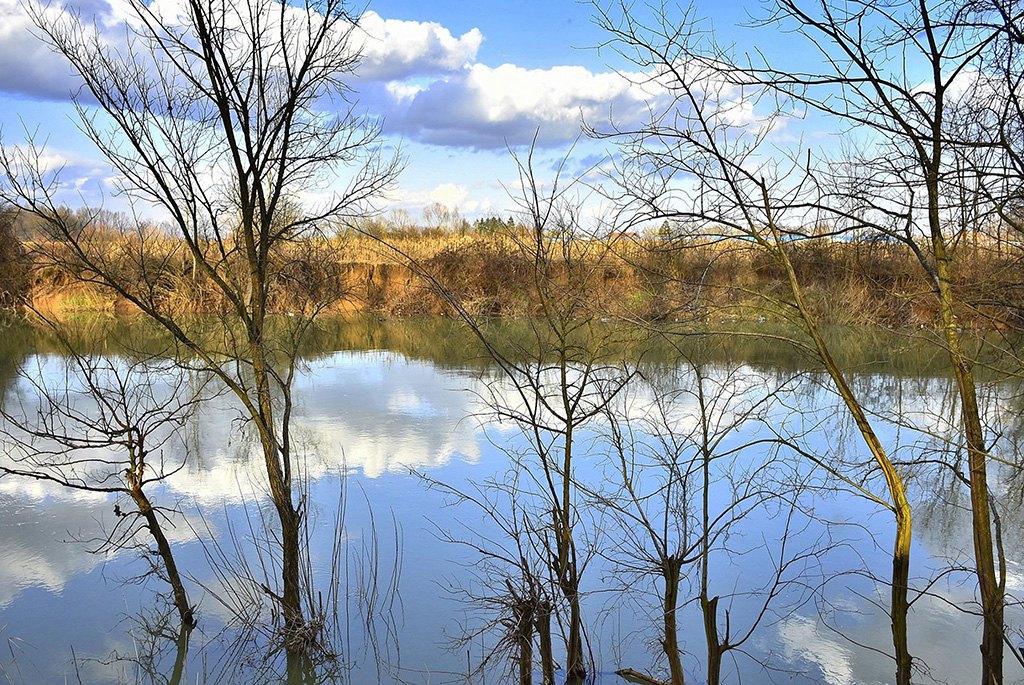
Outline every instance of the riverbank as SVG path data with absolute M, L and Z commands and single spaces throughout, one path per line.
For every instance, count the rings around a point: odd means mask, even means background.
M 511 239 L 480 235 L 418 236 L 387 236 L 390 247 L 365 236 L 351 236 L 311 250 L 296 249 L 281 266 L 280 277 L 271 294 L 272 309 L 284 313 L 295 307 L 294 284 L 315 282 L 330 302 L 327 310 L 334 314 L 373 313 L 387 316 L 452 315 L 454 311 L 437 286 L 458 299 L 469 313 L 482 316 L 525 317 L 535 313 L 536 301 L 531 265 Z M 578 252 L 587 274 L 584 295 L 597 312 L 611 316 L 650 320 L 695 320 L 707 323 L 787 320 L 787 289 L 780 267 L 764 253 L 739 242 L 701 246 L 630 237 Z M 841 326 L 876 326 L 899 329 L 930 327 L 938 320 L 931 286 L 914 254 L 903 245 L 825 240 L 790 245 L 790 256 L 808 300 L 824 322 Z M 1024 326 L 1024 294 L 1020 251 L 964 245 L 955 255 L 956 290 L 963 305 L 959 314 L 962 325 L 976 329 L 1003 329 Z M 24 300 L 40 311 L 61 314 L 88 312 L 129 313 L 134 307 L 117 293 L 91 282 L 87 271 L 72 259 L 54 259 L 54 245 L 24 244 Z M 167 239 L 149 261 L 159 263 L 159 270 L 142 270 L 131 250 L 110 248 L 109 260 L 120 261 L 118 273 L 137 273 L 137 281 L 173 310 L 184 312 L 214 312 L 224 304 L 181 245 Z M 567 265 L 555 262 L 554 274 L 567 272 Z

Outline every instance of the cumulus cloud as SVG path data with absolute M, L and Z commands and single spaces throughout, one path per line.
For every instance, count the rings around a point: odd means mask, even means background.
M 755 94 L 724 80 L 706 65 L 683 65 L 671 72 L 636 72 L 594 71 L 581 66 L 568 65 L 531 69 L 509 64 L 492 67 L 478 62 L 427 83 L 389 83 L 381 96 L 391 100 L 383 107 L 393 112 L 387 120 L 391 131 L 428 144 L 492 150 L 529 144 L 536 136 L 540 146 L 560 146 L 580 135 L 583 122 L 607 128 L 609 120 L 626 129 L 665 116 L 671 121 L 676 111 L 687 117 L 686 99 L 676 99 L 676 75 L 682 72 L 711 116 L 724 125 L 757 133 L 767 125 L 780 126 L 776 120 L 764 118 L 755 106 Z
M 469 196 L 469 189 L 460 184 L 450 183 L 444 183 L 434 188 L 430 193 L 430 199 L 434 202 L 439 203 L 450 208 L 456 208 L 461 206 L 465 203 Z
M 530 69 L 513 64 L 489 65 L 476 61 L 484 36 L 476 27 L 458 36 L 438 22 L 408 21 L 386 18 L 374 12 L 365 12 L 353 37 L 353 46 L 364 56 L 352 85 L 363 109 L 384 119 L 386 133 L 427 144 L 479 150 L 497 150 L 529 144 L 536 134 L 540 146 L 557 147 L 578 137 L 584 120 L 599 125 L 610 118 L 627 127 L 649 120 L 652 107 L 656 112 L 671 104 L 670 89 L 655 73 L 619 73 L 569 65 Z M 67 64 L 35 36 L 19 0 L 0 0 L 0 90 L 38 98 L 63 98 L 79 84 Z M 67 0 L 87 4 L 74 7 L 88 21 L 97 16 L 97 29 L 108 44 L 123 43 L 125 21 L 130 21 L 121 0 Z M 713 103 L 725 123 L 756 128 L 757 119 L 752 100 L 731 92 L 731 86 L 714 94 Z M 175 22 L 183 13 L 183 0 L 156 0 L 155 11 Z M 66 4 L 47 11 L 60 13 Z
M 634 80 L 613 72 L 595 73 L 581 66 L 558 66 L 546 69 L 528 69 L 511 64 L 495 67 L 474 63 L 463 70 L 393 100 L 397 111 L 390 120 L 391 128 L 426 143 L 488 149 L 528 143 L 538 131 L 540 144 L 555 144 L 570 140 L 579 134 L 582 120 L 605 120 L 611 114 L 632 122 L 646 114 L 650 92 Z
M 643 108 L 646 95 L 638 85 L 615 73 L 595 73 L 578 66 L 558 66 L 547 69 L 526 69 L 509 63 L 493 67 L 475 61 L 484 36 L 476 27 L 458 36 L 439 23 L 387 19 L 374 12 L 366 12 L 354 36 L 354 46 L 364 55 L 354 84 L 363 103 L 372 113 L 384 116 L 390 132 L 428 143 L 492 150 L 528 142 L 539 128 L 541 144 L 556 144 L 576 137 L 583 117 L 602 119 L 611 111 L 632 120 Z M 41 99 L 63 100 L 81 87 L 81 80 L 64 59 L 42 41 L 19 0 L 0 0 L 0 91 Z M 74 0 L 80 4 L 55 6 L 51 11 L 57 19 L 66 11 L 79 12 L 86 22 L 93 21 L 105 44 L 122 45 L 128 16 L 116 0 Z M 174 21 L 181 15 L 181 0 L 160 0 L 155 7 L 160 14 Z
M 460 183 L 445 182 L 426 189 L 418 188 L 399 187 L 388 197 L 389 205 L 394 209 L 416 217 L 425 208 L 438 203 L 450 210 L 456 210 L 464 217 L 470 219 L 497 211 L 492 195 L 505 196 L 505 192 L 499 183 L 475 184 L 471 187 Z
M 366 12 L 361 18 L 352 38 L 353 49 L 359 50 L 363 59 L 358 71 L 359 79 L 382 82 L 395 82 L 396 93 L 407 92 L 409 87 L 397 84 L 402 80 L 456 71 L 474 61 L 484 35 L 475 28 L 457 37 L 439 23 L 386 19 L 374 12 Z M 55 53 L 41 37 L 20 0 L 0 0 L 0 91 L 42 99 L 66 99 L 82 85 L 82 81 L 63 57 Z M 79 15 L 86 26 L 99 32 L 104 43 L 114 46 L 123 45 L 126 24 L 132 22 L 132 13 L 118 0 L 74 0 L 47 8 L 46 12 L 56 21 Z M 159 0 L 153 6 L 153 11 L 173 24 L 184 21 L 185 7 L 181 0 Z
M 0 0 L 0 90 L 43 99 L 64 99 L 81 86 L 81 81 L 66 60 L 54 53 L 52 49 L 35 34 L 35 28 L 19 0 Z
M 423 22 L 385 19 L 373 11 L 364 13 L 360 20 L 360 38 L 357 42 L 363 57 L 359 70 L 360 76 L 373 80 L 392 81 L 459 70 L 474 60 L 484 37 L 476 27 L 456 38 L 446 27 L 434 22 Z

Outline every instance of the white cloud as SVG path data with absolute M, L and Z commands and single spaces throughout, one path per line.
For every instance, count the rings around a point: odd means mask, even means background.
M 397 101 L 411 100 L 417 95 L 424 90 L 424 86 L 410 83 L 396 81 L 392 81 L 386 84 L 386 90 L 393 99 Z
M 391 118 L 392 128 L 427 143 L 492 149 L 528 143 L 539 129 L 540 144 L 561 144 L 578 136 L 583 119 L 602 122 L 611 114 L 630 122 L 646 114 L 649 91 L 625 75 L 612 72 L 593 72 L 581 66 L 557 66 L 546 69 L 527 69 L 510 63 L 494 67 L 476 63 L 464 70 L 433 82 L 417 92 L 393 100 L 399 112 Z
M 686 79 L 709 116 L 723 124 L 756 134 L 769 125 L 779 128 L 777 120 L 767 119 L 756 108 L 756 93 L 724 80 L 706 65 L 686 65 L 675 70 L 639 72 L 593 71 L 579 65 L 565 65 L 533 70 L 509 63 L 494 67 L 475 62 L 460 71 L 410 89 L 389 86 L 390 106 L 395 112 L 389 120 L 391 130 L 426 143 L 482 149 L 495 149 L 529 144 L 536 134 L 540 146 L 563 145 L 580 135 L 583 121 L 607 130 L 612 122 L 627 129 L 663 117 L 671 122 L 677 112 L 687 117 L 687 97 L 677 99 L 679 74 Z
M 397 189 L 387 198 L 392 209 L 403 211 L 414 217 L 418 217 L 425 208 L 435 203 L 440 204 L 452 210 L 457 210 L 463 217 L 471 220 L 476 217 L 492 213 L 501 206 L 501 201 L 507 198 L 503 188 L 496 182 L 485 184 L 474 184 L 472 188 L 464 184 L 447 182 L 428 188 L 417 188 L 401 187 Z
M 54 53 L 50 47 L 34 34 L 35 28 L 19 0 L 0 0 L 0 90 L 28 95 L 44 99 L 64 99 L 81 85 L 81 80 L 66 61 Z
M 411 77 L 459 70 L 474 60 L 484 37 L 478 29 L 474 28 L 456 38 L 448 29 L 436 22 L 423 22 L 386 19 L 371 11 L 362 15 L 360 22 L 363 38 L 359 43 L 363 59 L 358 71 L 362 77 L 375 80 L 397 80 Z
M 465 203 L 469 196 L 469 189 L 462 185 L 453 183 L 444 183 L 434 188 L 430 193 L 430 197 L 432 201 L 443 205 L 450 208 L 461 208 Z
M 581 66 L 567 65 L 530 69 L 513 64 L 491 66 L 475 61 L 484 36 L 476 27 L 458 36 L 439 23 L 387 19 L 374 12 L 365 12 L 353 37 L 353 46 L 364 56 L 353 84 L 362 105 L 373 114 L 384 116 L 389 132 L 427 143 L 477 149 L 497 149 L 528 144 L 536 134 L 541 145 L 558 146 L 579 136 L 584 119 L 599 126 L 610 118 L 625 126 L 648 120 L 651 105 L 663 107 L 670 103 L 666 80 L 654 73 L 595 72 Z M 36 36 L 19 0 L 0 0 L 0 90 L 42 98 L 65 98 L 80 82 L 67 64 Z M 105 43 L 114 47 L 124 42 L 124 24 L 132 19 L 122 0 L 74 0 L 87 26 L 94 19 Z M 711 102 L 730 125 L 757 125 L 753 104 L 728 85 Z M 155 0 L 154 11 L 174 22 L 185 22 L 183 0 Z M 289 20 L 300 26 L 308 19 L 296 9 Z M 268 0 L 253 10 L 269 12 L 274 4 Z M 246 10 L 241 7 L 231 21 L 243 21 Z M 60 18 L 64 5 L 47 10 Z M 705 76 L 698 70 L 691 75 L 698 82 Z
M 363 59 L 358 72 L 361 79 L 373 81 L 399 81 L 419 76 L 433 75 L 460 70 L 474 60 L 484 35 L 475 28 L 457 37 L 439 23 L 385 19 L 374 12 L 367 12 L 360 18 L 360 26 L 353 35 L 353 47 L 361 52 Z M 42 39 L 20 0 L 0 0 L 0 90 L 42 99 L 65 99 L 82 85 L 82 81 L 65 59 L 59 55 Z M 83 27 L 99 31 L 105 45 L 124 46 L 125 24 L 137 22 L 131 9 L 121 0 L 76 0 L 48 7 L 45 11 L 54 21 L 73 20 L 73 14 L 81 15 Z M 151 6 L 154 12 L 175 24 L 187 23 L 185 4 L 180 0 L 158 0 Z M 277 18 L 272 2 L 258 6 L 268 13 L 268 20 L 272 22 Z M 300 23 L 307 20 L 297 8 L 288 20 Z M 244 21 L 244 9 L 240 7 L 238 15 L 227 20 Z M 396 85 L 395 93 L 408 92 L 409 85 Z

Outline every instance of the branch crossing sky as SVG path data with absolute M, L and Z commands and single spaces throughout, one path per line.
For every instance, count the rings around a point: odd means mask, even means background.
M 388 144 L 400 145 L 408 164 L 389 203 L 419 218 L 424 207 L 437 201 L 469 217 L 508 213 L 513 206 L 505 190 L 516 182 L 509 148 L 520 149 L 537 135 L 542 163 L 553 165 L 579 137 L 581 117 L 591 122 L 607 121 L 611 112 L 619 121 L 635 121 L 645 116 L 647 93 L 617 72 L 629 67 L 610 50 L 598 47 L 606 38 L 592 20 L 594 9 L 589 3 L 572 0 L 482 2 L 466 0 L 379 0 L 368 7 L 361 23 L 370 37 L 354 87 L 360 108 L 383 119 Z M 69 96 L 80 84 L 66 63 L 37 38 L 20 0 L 0 0 L 0 124 L 6 144 L 23 142 L 26 129 L 46 143 L 48 164 L 63 165 L 65 201 L 72 205 L 101 203 L 114 209 L 122 208 L 112 194 L 111 172 L 78 129 Z M 719 37 L 740 47 L 749 31 L 739 26 L 761 11 L 759 3 L 703 1 L 696 12 L 712 23 Z M 68 0 L 87 22 L 95 17 L 102 31 L 121 32 L 114 0 Z M 607 145 L 583 139 L 574 148 L 575 169 L 585 169 L 604 158 Z

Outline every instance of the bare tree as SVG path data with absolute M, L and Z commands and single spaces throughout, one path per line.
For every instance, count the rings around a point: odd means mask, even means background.
M 151 572 L 168 582 L 183 631 L 188 632 L 197 622 L 166 531 L 177 510 L 153 503 L 151 490 L 184 467 L 187 450 L 181 436 L 181 429 L 191 417 L 206 385 L 201 377 L 181 369 L 171 360 L 146 354 L 139 356 L 97 356 L 79 352 L 67 331 L 51 323 L 49 327 L 63 355 L 57 368 L 20 368 L 21 389 L 8 397 L 2 410 L 5 458 L 0 467 L 0 475 L 45 481 L 70 489 L 114 495 L 115 524 L 90 551 L 97 553 L 137 548 L 151 565 Z M 147 535 L 155 550 L 139 539 Z
M 279 600 L 288 653 L 306 652 L 313 638 L 303 608 L 301 525 L 306 510 L 296 499 L 296 464 L 293 458 L 291 385 L 296 371 L 297 351 L 318 314 L 341 295 L 331 284 L 332 228 L 370 210 L 372 199 L 396 177 L 400 162 L 383 154 L 375 121 L 357 115 L 347 100 L 346 80 L 360 59 L 353 39 L 358 24 L 344 0 L 309 0 L 305 2 L 189 0 L 177 16 L 161 15 L 159 7 L 139 0 L 125 4 L 129 27 L 124 45 L 110 46 L 76 16 L 50 13 L 38 4 L 29 9 L 44 38 L 77 70 L 85 86 L 77 107 L 85 133 L 119 175 L 119 192 L 145 213 L 155 206 L 166 219 L 158 228 L 134 219 L 112 229 L 98 224 L 95 212 L 72 222 L 56 203 L 59 174 L 45 172 L 37 145 L 5 146 L 0 154 L 2 198 L 44 220 L 51 239 L 37 242 L 36 258 L 54 264 L 74 264 L 81 279 L 111 290 L 165 329 L 200 366 L 217 376 L 235 397 L 258 439 L 281 536 L 281 587 L 271 595 Z M 208 288 L 214 297 L 197 305 L 218 316 L 215 327 L 192 316 L 197 303 L 176 304 L 168 299 L 165 285 L 172 266 L 191 259 L 197 287 Z M 299 195 L 319 192 L 326 200 L 301 203 Z M 339 191 L 339 176 L 348 170 L 348 180 Z
M 977 0 L 965 3 L 966 20 L 983 28 L 991 38 L 981 53 L 979 62 L 968 83 L 958 84 L 962 93 L 953 101 L 946 142 L 956 153 L 958 162 L 963 163 L 981 179 L 977 191 L 984 196 L 1000 221 L 995 224 L 997 249 L 1001 249 L 1005 238 L 1002 232 L 1004 225 L 1018 234 L 1024 231 L 1024 133 L 1024 19 L 1024 8 L 1018 0 Z
M 787 297 L 783 309 L 806 334 L 805 341 L 777 335 L 777 340 L 796 344 L 822 363 L 884 479 L 888 497 L 871 499 L 892 512 L 895 522 L 890 610 L 898 684 L 910 683 L 912 661 L 908 646 L 907 625 L 911 539 L 911 509 L 906 492 L 905 476 L 890 459 L 860 401 L 822 334 L 815 311 L 807 300 L 788 253 L 794 243 L 808 236 L 799 226 L 818 223 L 821 205 L 816 180 L 801 154 L 789 159 L 770 152 L 768 138 L 785 113 L 785 102 L 774 102 L 750 116 L 747 108 L 758 105 L 774 85 L 739 67 L 690 13 L 673 18 L 664 7 L 648 24 L 631 15 L 628 5 L 598 6 L 598 23 L 610 34 L 608 45 L 638 65 L 647 76 L 645 86 L 662 95 L 649 123 L 634 129 L 591 130 L 591 134 L 619 140 L 626 159 L 616 172 L 622 193 L 619 198 L 632 221 L 671 220 L 699 245 L 719 246 L 723 249 L 748 248 L 765 253 L 780 268 Z M 758 295 L 770 302 L 771 292 Z
M 423 264 L 382 238 L 380 242 L 430 284 L 479 338 L 500 376 L 488 386 L 483 400 L 493 420 L 513 426 L 525 447 L 507 449 L 515 468 L 525 475 L 517 496 L 534 499 L 531 522 L 522 532 L 542 535 L 543 560 L 557 590 L 553 610 L 564 628 L 567 682 L 580 683 L 587 677 L 588 664 L 582 603 L 584 571 L 594 549 L 593 532 L 585 525 L 586 513 L 580 509 L 577 462 L 587 456 L 586 442 L 580 444 L 587 427 L 602 416 L 605 409 L 637 371 L 626 351 L 638 332 L 606 324 L 606 307 L 612 298 L 602 289 L 607 268 L 615 255 L 607 241 L 592 239 L 603 231 L 598 220 L 591 226 L 583 213 L 587 194 L 580 181 L 563 177 L 568 158 L 564 157 L 547 184 L 536 174 L 534 145 L 524 157 L 514 153 L 520 184 L 513 196 L 521 219 L 495 238 L 508 244 L 525 271 L 532 303 L 525 335 L 506 340 L 469 311 L 457 292 Z
M 716 368 L 700 357 L 709 347 L 698 342 L 688 350 L 678 348 L 670 370 L 648 369 L 643 382 L 635 380 L 608 412 L 610 458 L 608 484 L 593 496 L 615 525 L 617 542 L 604 553 L 619 571 L 624 593 L 637 594 L 637 581 L 654 580 L 661 649 L 668 664 L 668 684 L 683 685 L 686 681 L 678 616 L 686 604 L 696 600 L 703 620 L 705 651 L 704 683 L 720 684 L 724 658 L 734 650 L 741 651 L 762 624 L 798 606 L 806 594 L 793 588 L 810 584 L 805 574 L 823 550 L 815 542 L 794 552 L 802 543 L 797 538 L 808 520 L 798 505 L 804 491 L 799 460 L 787 459 L 774 432 L 766 429 L 779 394 L 796 379 L 784 377 L 774 385 L 742 366 Z M 737 581 L 728 593 L 717 594 L 717 560 L 739 554 L 731 543 L 746 516 L 777 516 L 785 521 L 777 541 L 743 549 L 745 554 L 762 556 L 768 572 L 745 585 Z M 745 624 L 732 619 L 730 608 L 736 599 L 744 601 L 750 620 Z M 632 669 L 623 669 L 619 676 L 639 682 L 663 682 Z M 696 596 L 686 596 L 687 579 Z
M 581 531 L 584 513 L 580 511 L 576 478 L 577 461 L 587 454 L 580 432 L 603 412 L 636 371 L 622 354 L 630 334 L 603 324 L 595 289 L 603 280 L 604 266 L 611 253 L 606 243 L 590 240 L 581 215 L 582 201 L 573 195 L 580 190 L 572 181 L 564 184 L 559 172 L 547 187 L 535 174 L 532 150 L 524 160 L 519 157 L 521 213 L 530 232 L 505 235 L 527 263 L 535 309 L 529 320 L 529 336 L 511 345 L 491 338 L 485 329 L 472 322 L 501 371 L 504 379 L 489 386 L 488 405 L 497 420 L 514 425 L 528 447 L 516 457 L 516 465 L 532 478 L 532 492 L 540 501 L 536 508 L 547 520 L 544 526 L 550 533 L 546 562 L 560 594 L 566 617 L 566 674 L 569 682 L 582 682 L 587 673 L 582 606 L 582 582 L 590 545 L 584 536 L 594 531 Z
M 552 638 L 553 594 L 556 590 L 547 560 L 550 548 L 543 512 L 532 511 L 530 505 L 530 489 L 522 487 L 521 482 L 529 478 L 515 463 L 502 480 L 493 479 L 461 489 L 425 476 L 421 476 L 430 487 L 448 496 L 468 516 L 459 531 L 437 527 L 439 539 L 472 550 L 476 558 L 472 565 L 471 583 L 459 582 L 456 586 L 459 597 L 487 617 L 480 627 L 468 631 L 457 640 L 457 647 L 467 647 L 489 632 L 498 631 L 499 637 L 496 644 L 475 668 L 483 673 L 497 656 L 509 659 L 511 674 L 520 685 L 531 685 L 535 664 L 539 661 L 543 685 L 555 685 L 555 664 Z M 495 530 L 493 534 L 479 526 L 477 514 L 482 514 Z M 534 656 L 534 645 L 539 648 L 539 660 Z
M 981 65 L 981 58 L 1003 30 L 971 21 L 971 3 L 906 0 L 880 7 L 868 2 L 816 4 L 779 0 L 770 24 L 797 33 L 822 55 L 825 68 L 816 73 L 765 67 L 762 82 L 800 103 L 867 132 L 889 177 L 900 191 L 880 215 L 867 211 L 879 208 L 871 202 L 843 216 L 848 220 L 902 241 L 913 251 L 932 286 L 938 311 L 940 335 L 959 391 L 961 432 L 967 450 L 976 571 L 984 619 L 982 642 L 982 684 L 1001 683 L 1004 635 L 1004 593 L 993 535 L 993 520 L 988 481 L 989 442 L 979 409 L 973 359 L 959 319 L 961 300 L 955 292 L 955 251 L 963 226 L 950 225 L 944 216 L 952 200 L 942 180 L 950 174 L 954 148 L 947 138 L 958 90 Z M 841 203 L 829 203 L 840 212 Z M 921 64 L 920 72 L 909 65 Z

